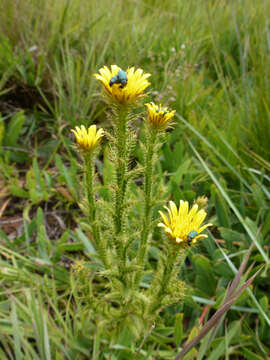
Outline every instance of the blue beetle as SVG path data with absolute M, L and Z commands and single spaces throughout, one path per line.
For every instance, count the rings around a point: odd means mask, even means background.
M 194 230 L 190 232 L 189 233 L 187 237 L 188 246 L 190 246 L 192 242 L 192 241 L 198 234 L 198 232 Z
M 118 75 L 116 75 L 111 78 L 109 83 L 110 87 L 114 84 L 117 83 L 118 83 L 119 78 L 118 80 Z
M 128 79 L 127 76 L 126 72 L 122 70 L 119 70 L 117 74 L 118 75 L 113 76 L 110 80 L 109 85 L 112 86 L 114 84 L 121 84 L 120 87 L 120 88 L 124 88 L 127 84 Z
M 167 112 L 161 109 L 157 109 L 156 112 L 157 113 L 161 112 L 164 117 L 167 113 Z
M 126 86 L 128 80 L 126 72 L 122 70 L 119 70 L 118 75 L 119 83 L 120 81 L 121 85 L 120 88 L 122 88 Z

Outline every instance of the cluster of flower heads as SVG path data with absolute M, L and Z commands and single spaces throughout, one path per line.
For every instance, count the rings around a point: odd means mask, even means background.
M 125 71 L 116 65 L 111 65 L 110 69 L 106 66 L 100 69 L 98 74 L 94 74 L 95 78 L 101 82 L 109 99 L 116 104 L 125 106 L 133 103 L 144 96 L 144 91 L 151 83 L 147 80 L 151 75 L 145 72 L 141 69 L 129 68 Z M 208 236 L 201 232 L 213 224 L 208 223 L 202 226 L 202 224 L 207 214 L 204 209 L 200 209 L 197 203 L 189 210 L 189 202 L 180 200 L 180 205 L 178 210 L 174 202 L 170 201 L 169 208 L 165 207 L 168 212 L 168 218 L 164 213 L 159 211 L 163 222 L 157 225 L 162 227 L 167 235 L 177 243 L 182 244 L 193 245 L 199 240 Z M 76 127 L 75 130 L 71 130 L 75 135 L 79 149 L 84 152 L 92 152 L 98 144 L 104 133 L 102 128 L 97 131 L 96 126 L 92 125 L 87 130 L 83 125 L 80 127 Z M 176 111 L 170 111 L 167 107 L 150 102 L 146 104 L 148 116 L 148 122 L 154 130 L 164 130 L 169 126 Z
M 151 76 L 149 73 L 145 73 L 142 69 L 136 69 L 133 67 L 129 68 L 125 71 L 116 65 L 111 65 L 110 70 L 106 65 L 100 69 L 98 74 L 94 74 L 95 78 L 101 82 L 109 99 L 119 105 L 129 105 L 135 102 L 144 96 L 144 90 L 151 84 L 147 79 Z M 96 130 L 96 126 L 92 125 L 87 129 L 82 125 L 81 127 L 77 127 L 71 131 L 75 134 L 77 144 L 80 150 L 85 151 L 93 151 L 99 143 L 100 139 L 104 134 L 103 129 Z M 148 122 L 154 129 L 161 130 L 165 129 L 170 123 L 176 111 L 169 111 L 168 108 L 161 105 L 157 105 L 152 102 L 146 104 L 148 115 Z
M 116 65 L 111 65 L 110 69 L 106 66 L 105 66 L 99 70 L 99 74 L 94 74 L 97 80 L 101 82 L 109 99 L 118 104 L 119 105 L 128 105 L 143 97 L 145 89 L 151 84 L 148 79 L 151 75 L 145 72 L 141 69 L 134 70 L 136 69 L 133 67 L 129 68 L 125 71 Z M 157 105 L 152 102 L 145 104 L 147 107 L 149 125 L 158 130 L 163 130 L 168 126 L 176 111 L 171 111 L 161 105 Z

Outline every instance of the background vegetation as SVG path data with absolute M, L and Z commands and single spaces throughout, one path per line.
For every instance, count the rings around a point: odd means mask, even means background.
M 256 244 L 248 263 L 253 265 L 251 274 L 264 264 L 263 270 L 249 289 L 237 301 L 211 341 L 206 338 L 197 349 L 187 355 L 185 359 L 264 359 L 270 358 L 269 275 L 270 183 L 270 28 L 269 23 L 270 3 L 266 0 L 258 2 L 251 0 L 188 0 L 69 1 L 65 0 L 0 0 L 0 169 L 0 240 L 1 263 L 0 270 L 1 287 L 0 296 L 0 359 L 174 359 L 182 342 L 196 335 L 199 328 L 222 302 L 227 285 L 233 277 L 251 243 Z M 209 197 L 208 211 L 215 226 L 199 247 L 190 252 L 182 276 L 191 289 L 183 304 L 171 307 L 162 313 L 162 326 L 152 329 L 140 350 L 141 338 L 133 349 L 123 343 L 111 345 L 92 320 L 87 303 L 81 300 L 81 293 L 90 291 L 94 249 L 89 235 L 80 226 L 82 214 L 77 204 L 80 194 L 80 165 L 72 146 L 71 128 L 75 125 L 96 123 L 109 128 L 105 108 L 98 95 L 98 85 L 92 76 L 102 66 L 116 63 L 123 68 L 133 65 L 151 73 L 151 99 L 168 105 L 177 111 L 175 128 L 160 153 L 160 174 L 168 187 L 167 196 L 177 202 L 181 199 L 192 201 L 201 194 Z M 73 277 L 71 269 L 76 259 L 89 261 L 89 273 L 81 272 L 81 276 Z M 98 171 L 110 177 L 110 165 L 105 152 L 104 158 L 97 162 Z M 101 184 L 101 192 L 106 190 L 106 184 Z M 138 151 L 136 160 L 141 161 L 141 155 Z

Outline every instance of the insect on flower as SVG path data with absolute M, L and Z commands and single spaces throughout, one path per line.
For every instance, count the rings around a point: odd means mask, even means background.
M 151 102 L 144 105 L 148 106 L 147 107 L 148 116 L 148 120 L 151 126 L 157 129 L 164 130 L 170 125 L 173 123 L 171 121 L 175 113 L 175 110 L 172 111 L 165 107 L 160 104 L 161 105 L 156 105 L 155 103 Z
M 194 230 L 192 230 L 187 236 L 187 240 L 188 246 L 191 246 L 192 242 L 192 241 L 198 234 L 198 232 Z
M 98 74 L 94 74 L 95 78 L 101 82 L 107 94 L 111 99 L 114 102 L 118 104 L 125 105 L 133 103 L 138 100 L 145 95 L 144 91 L 151 83 L 147 80 L 150 76 L 150 74 L 146 73 L 141 69 L 136 69 L 133 67 L 129 68 L 125 71 L 116 65 L 111 65 L 110 69 L 106 66 L 100 69 Z M 117 86 L 113 86 L 114 84 L 118 84 Z
M 189 246 L 196 244 L 197 241 L 203 238 L 207 238 L 207 235 L 202 233 L 205 229 L 212 225 L 211 223 L 203 224 L 205 218 L 207 214 L 204 209 L 199 209 L 198 205 L 194 204 L 190 210 L 188 201 L 180 200 L 179 208 L 177 208 L 176 204 L 172 201 L 169 202 L 169 207 L 164 206 L 168 212 L 167 217 L 163 212 L 159 212 L 162 218 L 163 222 L 158 224 L 158 226 L 163 228 L 168 237 L 172 238 L 178 244 L 186 244 Z
M 168 114 L 166 113 L 168 112 L 162 109 L 158 109 L 157 108 L 156 113 L 159 113 L 164 116 L 164 115 Z
M 117 74 L 111 78 L 109 84 L 111 88 L 114 84 L 121 84 L 120 87 L 120 88 L 124 88 L 127 84 L 128 79 L 127 76 L 126 72 L 123 70 L 119 70 Z

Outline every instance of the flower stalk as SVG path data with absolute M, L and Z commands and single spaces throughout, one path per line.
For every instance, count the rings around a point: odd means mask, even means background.
M 105 267 L 108 267 L 108 263 L 106 249 L 106 245 L 103 238 L 100 234 L 100 229 L 96 217 L 96 204 L 94 188 L 94 155 L 96 147 L 99 146 L 101 138 L 104 136 L 104 132 L 102 128 L 97 131 L 96 125 L 91 125 L 87 130 L 84 125 L 79 126 L 81 127 L 77 126 L 71 130 L 74 134 L 76 139 L 77 147 L 79 151 L 82 155 L 84 162 L 84 171 L 85 175 L 86 191 L 88 206 L 88 217 L 96 247 L 100 257 Z
M 106 269 L 108 266 L 108 262 L 106 250 L 106 245 L 103 240 L 100 233 L 100 229 L 97 221 L 96 214 L 97 210 L 96 207 L 96 203 L 94 189 L 94 159 L 93 152 L 84 154 L 85 171 L 86 185 L 87 192 L 88 210 L 88 214 L 89 222 L 92 228 L 93 236 L 98 253 Z
M 155 272 L 155 276 L 150 288 L 149 292 L 152 296 L 153 300 L 152 300 L 148 310 L 150 315 L 153 316 L 161 311 L 163 307 L 168 304 L 176 302 L 183 298 L 185 286 L 183 282 L 178 280 L 179 272 L 185 258 L 185 251 L 181 250 L 173 244 L 169 244 L 166 246 L 167 250 L 166 256 L 165 254 L 161 254 L 157 265 L 157 271 Z
M 135 279 L 135 285 L 139 285 L 143 270 L 145 265 L 149 239 L 149 235 L 151 231 L 153 201 L 152 194 L 154 162 L 155 151 L 157 151 L 157 141 L 160 135 L 171 125 L 171 121 L 174 115 L 175 111 L 171 111 L 161 105 L 157 105 L 152 102 L 146 104 L 148 116 L 147 121 L 147 130 L 148 132 L 146 140 L 146 152 L 144 160 L 145 169 L 144 178 L 144 213 L 143 224 L 139 248 L 138 263 L 140 269 L 137 273 Z
M 125 206 L 124 205 L 127 183 L 127 176 L 129 159 L 128 138 L 127 134 L 128 122 L 127 118 L 128 114 L 126 109 L 119 108 L 118 113 L 116 117 L 115 132 L 115 136 L 116 158 L 116 182 L 114 211 L 114 218 L 115 234 L 116 236 L 121 233 L 123 228 L 124 210 Z
M 153 202 L 152 196 L 153 180 L 154 155 L 158 134 L 157 130 L 150 127 L 148 127 L 148 131 L 149 131 L 146 142 L 146 152 L 144 160 L 145 167 L 144 176 L 144 213 L 140 241 L 138 259 L 138 264 L 141 268 L 136 275 L 135 284 L 138 285 L 140 281 L 145 263 L 145 260 L 148 247 L 148 240 L 151 229 Z
M 157 131 L 150 129 L 150 135 L 147 141 L 147 150 L 145 158 L 145 174 L 144 191 L 145 195 L 144 214 L 145 218 L 144 225 L 141 238 L 142 243 L 146 243 L 148 235 L 150 230 L 150 226 L 152 215 L 152 196 L 153 174 L 153 168 L 154 162 L 153 164 L 154 151 L 156 143 L 157 137 Z

